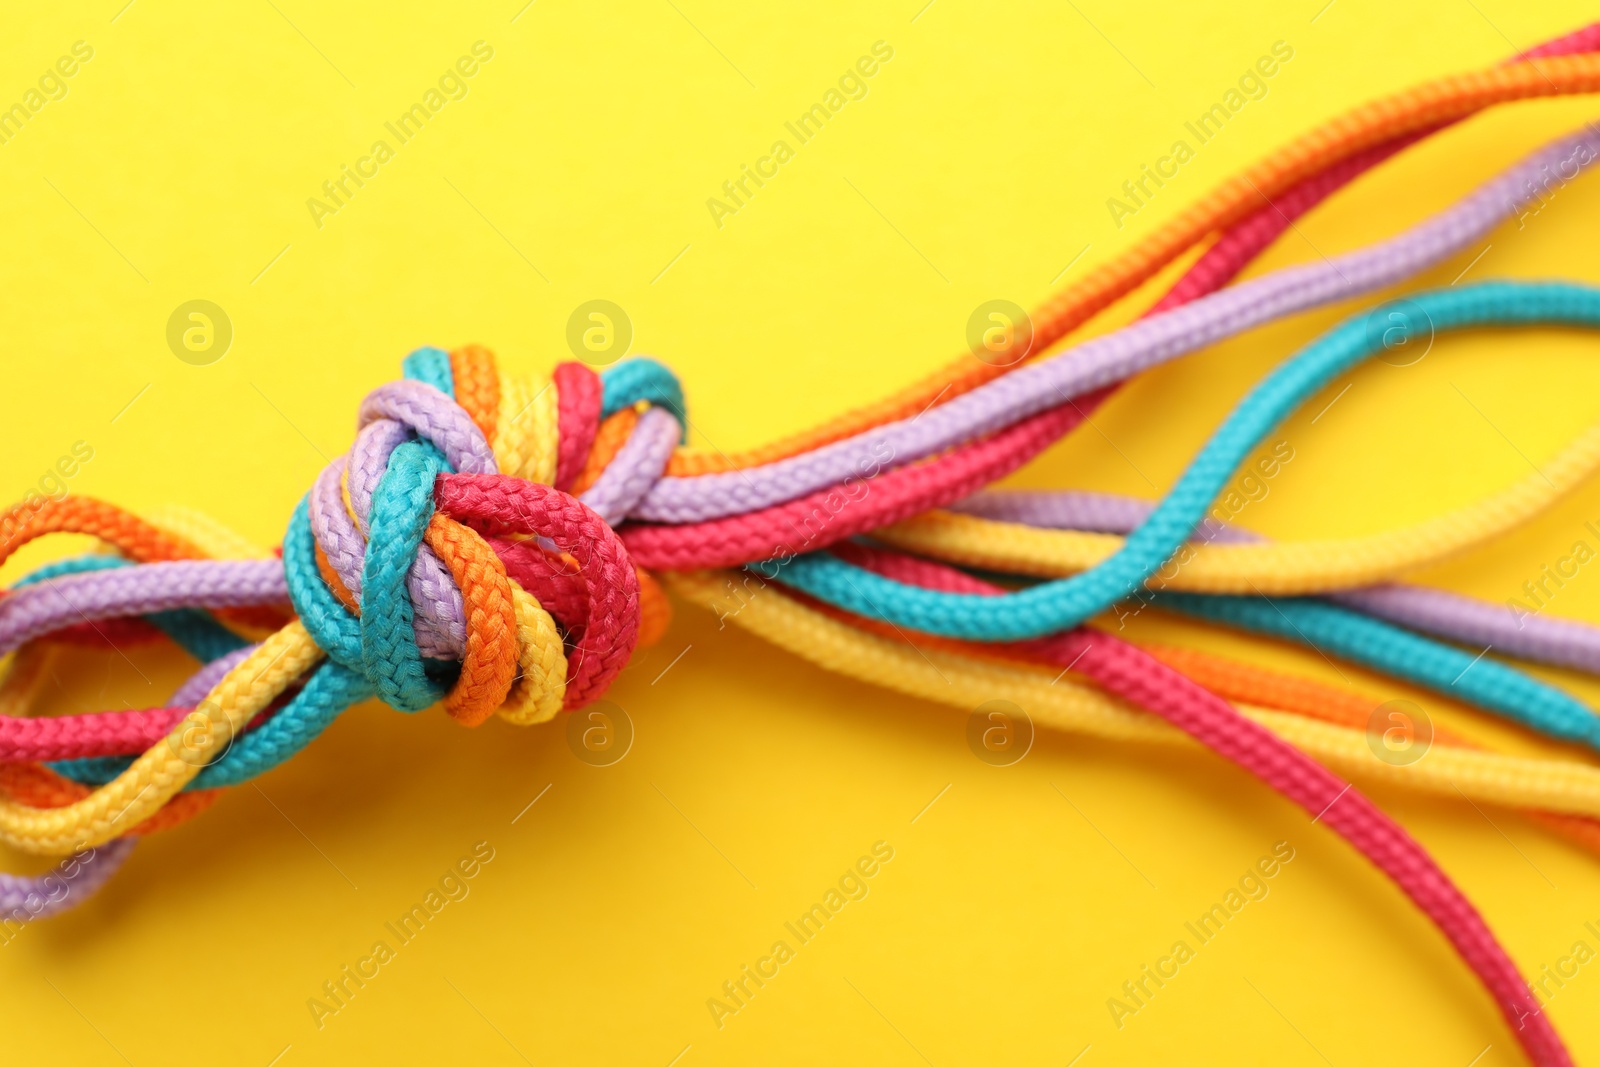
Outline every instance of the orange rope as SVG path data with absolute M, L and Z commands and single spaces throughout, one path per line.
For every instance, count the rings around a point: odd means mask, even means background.
M 1032 317 L 1035 356 L 1149 279 L 1212 232 L 1226 228 L 1312 174 L 1370 146 L 1500 103 L 1524 99 L 1600 91 L 1600 56 L 1580 55 L 1515 63 L 1442 79 L 1363 105 L 1305 135 L 1227 181 L 1117 257 L 1097 267 L 1076 284 L 1049 299 Z M 914 416 L 936 400 L 952 398 L 1015 368 L 991 366 L 967 354 L 890 397 L 846 413 L 821 426 L 730 456 L 717 451 L 682 451 L 671 457 L 668 474 L 689 476 L 757 466 L 811 450 L 887 422 Z
M 0 763 L 0 792 L 13 801 L 36 808 L 63 808 L 86 797 L 93 791 L 89 787 L 65 778 L 41 765 L 33 763 Z M 222 794 L 221 788 L 178 793 L 155 813 L 127 831 L 129 835 L 141 836 L 165 830 L 184 822 L 210 807 Z
M 672 616 L 672 608 L 659 581 L 644 568 L 635 568 L 639 581 L 640 617 L 638 647 L 648 647 L 657 643 L 668 629 Z
M 453 351 L 449 354 L 453 383 L 454 398 L 457 404 L 467 411 L 490 445 L 494 445 L 500 402 L 500 382 L 493 355 L 484 347 L 474 344 Z
M 632 408 L 623 408 L 603 421 L 599 427 L 584 466 L 569 491 L 574 496 L 580 495 L 593 485 L 631 435 L 639 417 L 638 412 Z
M 204 554 L 189 541 L 167 532 L 113 505 L 85 497 L 70 496 L 60 500 L 48 500 L 32 505 L 24 500 L 0 515 L 0 563 L 22 546 L 46 534 L 60 532 L 94 536 L 117 547 L 128 557 L 140 562 L 152 562 L 203 558 Z
M 445 699 L 446 711 L 464 725 L 477 726 L 494 713 L 506 700 L 516 676 L 518 663 L 517 622 L 505 566 L 479 533 L 436 512 L 425 532 L 426 541 L 448 568 L 463 597 L 467 636 L 459 679 Z
M 1191 649 L 1149 644 L 1145 651 L 1223 698 L 1290 711 L 1337 724 L 1367 729 L 1371 711 L 1382 702 L 1322 682 L 1284 674 Z M 1523 814 L 1600 855 L 1600 819 L 1523 808 Z M 1447 730 L 1434 727 L 1434 742 L 1462 748 L 1488 751 L 1487 747 Z

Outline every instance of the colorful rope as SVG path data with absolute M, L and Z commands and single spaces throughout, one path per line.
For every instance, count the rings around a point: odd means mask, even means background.
M 1088 497 L 980 496 L 943 513 L 1059 440 L 1128 376 L 1268 321 L 1401 283 L 1481 239 L 1538 176 L 1575 158 L 1600 158 L 1600 131 L 1587 129 L 1538 151 L 1434 218 L 1374 247 L 1222 288 L 1294 218 L 1368 168 L 1446 125 L 1502 101 L 1600 90 L 1600 27 L 1590 27 L 1486 72 L 1449 78 L 1356 110 L 1250 169 L 1046 305 L 1033 321 L 1037 354 L 1211 236 L 1216 239 L 1140 322 L 1014 369 L 965 359 L 894 397 L 789 440 L 733 457 L 686 448 L 683 390 L 667 367 L 636 358 L 598 375 L 579 363 L 562 363 L 544 383 L 503 373 L 484 348 L 420 349 L 362 403 L 351 451 L 326 467 L 292 514 L 279 557 L 258 553 L 204 519 L 176 513 L 150 521 L 81 497 L 20 505 L 4 518 L 0 560 L 49 532 L 91 533 L 117 553 L 53 563 L 0 596 L 0 652 L 11 656 L 0 692 L 0 839 L 17 848 L 72 857 L 43 879 L 0 878 L 0 907 L 22 922 L 80 901 L 125 858 L 133 836 L 176 824 L 306 746 L 346 707 L 373 696 L 406 713 L 439 704 L 461 724 L 543 722 L 600 697 L 639 645 L 658 637 L 669 615 L 657 570 L 686 598 L 716 607 L 725 587 L 779 584 L 728 617 L 828 668 L 957 704 L 1013 694 L 1054 725 L 1128 739 L 1165 740 L 1180 731 L 1256 775 L 1353 843 L 1431 918 L 1488 990 L 1535 1064 L 1570 1063 L 1568 1053 L 1482 917 L 1416 842 L 1330 767 L 1514 805 L 1600 852 L 1600 772 L 1573 761 L 1518 759 L 1445 737 L 1427 766 L 1374 768 L 1363 756 L 1362 698 L 1180 650 L 1147 651 L 1081 624 L 1129 597 L 1280 636 L 1295 635 L 1392 674 L 1431 685 L 1563 739 L 1600 743 L 1594 714 L 1578 700 L 1495 659 L 1476 660 L 1413 629 L 1459 639 L 1505 628 L 1488 605 L 1405 586 L 1365 588 L 1519 525 L 1600 464 L 1600 434 L 1580 438 L 1541 479 L 1428 524 L 1355 543 L 1271 545 L 1204 524 L 1207 506 L 1265 434 L 1309 395 L 1374 351 L 1389 319 L 1360 314 L 1285 363 L 1241 403 L 1165 499 L 1153 505 Z M 165 708 L 28 718 L 53 647 L 105 641 L 174 640 L 202 664 Z M 1600 325 L 1600 292 L 1574 285 L 1497 283 L 1410 296 L 1406 312 L 1437 331 L 1485 325 Z M 1500 647 L 1518 655 L 1592 668 L 1600 658 L 1600 629 L 1546 620 Z M 960 564 L 1009 570 L 1022 587 L 1005 591 L 944 563 L 858 542 L 865 535 Z M 1275 594 L 1338 593 L 1337 599 L 1249 599 L 1259 584 Z M 903 629 L 923 635 L 925 655 L 879 633 Z M 1094 683 L 1047 684 L 1063 668 Z

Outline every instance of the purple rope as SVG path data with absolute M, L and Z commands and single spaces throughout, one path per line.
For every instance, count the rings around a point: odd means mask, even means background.
M 662 477 L 666 421 L 645 417 L 600 481 L 586 494 L 615 526 L 622 516 L 691 522 L 775 503 L 853 476 L 890 450 L 900 464 L 996 430 L 1067 399 L 1283 315 L 1390 285 L 1453 254 L 1494 226 L 1533 178 L 1576 152 L 1579 145 L 1600 154 L 1600 136 L 1587 132 L 1552 143 L 1455 205 L 1392 240 L 1331 260 L 1282 270 L 1192 302 L 1011 373 L 912 419 L 880 427 L 808 454 L 753 469 L 688 478 Z M 282 602 L 286 596 L 280 567 L 272 562 L 185 562 L 72 575 L 39 584 L 33 601 L 21 601 L 22 590 L 0 602 L 0 650 L 81 617 L 100 618 L 201 603 L 221 590 L 253 589 L 228 603 Z M 390 451 L 412 431 L 433 442 L 459 471 L 494 472 L 493 454 L 471 418 L 440 392 L 419 382 L 396 382 L 376 389 L 362 405 L 362 430 L 350 455 L 349 492 L 361 523 Z M 1500 620 L 1495 610 L 1449 594 L 1401 597 L 1397 606 L 1392 591 L 1344 593 L 1365 599 L 1375 613 L 1448 637 L 1458 636 L 1544 661 L 1600 669 L 1600 634 L 1581 624 L 1549 619 Z M 441 562 L 424 548 L 409 574 L 419 643 L 425 655 L 459 658 L 465 639 L 461 596 Z M 312 496 L 315 535 L 346 585 L 358 590 L 364 541 L 338 496 L 338 464 L 325 470 Z M 50 597 L 50 588 L 66 584 L 66 597 Z M 276 569 L 269 580 L 248 568 Z M 641 486 L 649 486 L 640 503 L 632 504 Z M 1463 612 L 1460 624 L 1445 612 Z
M 591 487 L 580 496 L 580 500 L 594 510 L 611 526 L 617 526 L 659 481 L 678 442 L 681 429 L 675 416 L 662 408 L 652 407 L 645 411 L 627 441 Z
M 344 508 L 339 489 L 339 471 L 325 470 L 313 495 L 313 530 L 341 581 L 359 599 L 366 530 L 372 495 L 395 448 L 413 434 L 436 445 L 456 472 L 492 474 L 499 470 L 486 438 L 464 409 L 433 386 L 409 379 L 380 385 L 363 399 L 357 423 L 361 429 L 349 458 L 347 485 L 359 532 Z M 466 640 L 462 596 L 441 559 L 425 544 L 419 548 L 406 577 L 411 602 L 420 609 L 414 615 L 415 638 L 422 656 L 459 660 Z M 337 544 L 337 557 L 328 549 Z
M 414 623 L 418 648 L 424 656 L 443 658 L 458 657 L 465 643 L 464 611 L 460 593 L 442 562 L 425 543 L 419 550 L 406 576 L 413 603 L 421 605 L 441 604 L 440 609 L 417 612 Z M 347 589 L 359 599 L 366 540 L 345 508 L 340 491 L 340 480 L 346 466 L 343 456 L 322 470 L 310 496 L 310 513 L 314 536 Z M 351 455 L 357 460 L 356 470 L 387 462 L 388 452 L 407 436 L 394 422 L 374 423 L 361 431 Z M 352 502 L 357 508 L 357 517 L 364 527 L 372 487 L 377 479 L 355 474 L 349 479 Z M 380 453 L 368 447 L 375 438 L 389 449 Z
M 372 491 L 386 468 L 390 454 L 410 436 L 404 426 L 389 420 L 382 420 L 364 427 L 358 434 L 349 455 L 351 470 L 349 489 L 352 505 L 360 521 L 362 539 L 367 534 L 366 518 L 370 513 Z
M 159 612 L 184 607 L 214 608 L 289 603 L 282 562 L 275 559 L 240 561 L 185 560 L 155 563 L 67 575 L 14 589 L 0 601 L 0 655 L 35 638 L 76 622 Z
M 1509 208 L 1526 195 L 1526 186 L 1551 167 L 1572 159 L 1580 146 L 1600 154 L 1600 134 L 1588 130 L 1564 137 L 1529 156 L 1446 211 L 1388 241 L 1329 260 L 1289 268 L 1225 289 L 1021 368 L 908 420 L 886 424 L 810 452 L 754 468 L 699 476 L 661 478 L 629 517 L 648 521 L 683 523 L 703 521 L 766 507 L 818 490 L 880 465 L 886 448 L 897 464 L 912 462 L 973 438 L 985 436 L 1071 398 L 1286 315 L 1388 287 L 1459 252 L 1505 220 Z
M 418 382 L 394 382 L 378 388 L 362 403 L 362 427 L 348 456 L 348 489 L 356 521 L 346 511 L 339 487 L 347 460 L 342 456 L 322 472 L 311 496 L 311 519 L 316 538 L 346 588 L 359 599 L 361 593 L 366 527 L 372 495 L 394 449 L 414 432 L 435 443 L 452 463 L 463 463 L 479 474 L 498 470 L 481 432 L 455 403 L 434 388 Z M 460 593 L 442 560 L 424 543 L 413 560 L 406 579 L 412 604 L 430 606 L 415 614 L 414 629 L 420 654 L 434 658 L 459 658 L 465 642 L 464 610 Z
M 1533 661 L 1600 674 L 1600 627 L 1579 621 L 1528 613 L 1520 616 L 1505 607 L 1455 593 L 1395 582 L 1327 595 L 1327 599 L 1392 622 L 1467 645 L 1492 648 L 1501 653 Z M 991 491 L 980 493 L 955 505 L 952 510 L 1000 521 L 1048 528 L 1124 534 L 1137 527 L 1156 505 L 1141 499 L 1100 493 Z M 1244 542 L 1266 540 L 1260 535 L 1208 519 L 1199 539 Z
M 1156 505 L 1152 502 L 1121 495 L 1083 491 L 1003 491 L 981 492 L 952 505 L 951 510 L 993 520 L 1046 528 L 1124 534 L 1141 524 Z M 1197 528 L 1197 539 L 1236 541 L 1259 540 L 1256 535 L 1207 516 Z
M 0 874 L 0 930 L 7 921 L 24 922 L 46 917 L 78 905 L 99 889 L 129 856 L 136 842 L 134 838 L 121 838 L 64 859 L 51 872 L 35 877 Z
M 1573 620 L 1530 614 L 1519 619 L 1509 608 L 1445 591 L 1410 585 L 1388 584 L 1333 595 L 1329 599 L 1364 612 L 1409 627 L 1469 645 L 1492 648 L 1499 653 L 1553 665 L 1600 674 L 1600 628 Z
M 488 474 L 498 473 L 498 468 L 491 449 L 482 432 L 463 409 L 434 387 L 415 380 L 402 380 L 383 384 L 368 394 L 359 409 L 358 426 L 363 427 L 380 420 L 390 420 L 402 425 L 439 448 L 453 469 L 461 473 Z

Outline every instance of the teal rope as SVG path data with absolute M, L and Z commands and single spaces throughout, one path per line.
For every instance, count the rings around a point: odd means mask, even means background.
M 1244 398 L 1202 449 L 1168 495 L 1110 558 L 1082 574 L 997 597 L 939 592 L 915 588 L 851 566 L 830 555 L 813 553 L 777 565 L 776 579 L 848 611 L 929 633 L 978 641 L 1021 640 L 1070 628 L 1133 593 L 1182 546 L 1242 461 L 1279 422 L 1330 380 L 1381 350 L 1386 308 L 1347 320 L 1276 369 Z M 1600 327 L 1600 290 L 1567 284 L 1503 282 L 1417 294 L 1407 301 L 1438 330 L 1543 324 Z M 775 570 L 768 562 L 761 573 Z
M 681 425 L 687 426 L 685 399 L 680 382 L 671 370 L 654 359 L 640 357 L 623 361 L 608 369 L 602 375 L 602 418 L 606 418 L 619 411 L 642 401 L 668 409 L 676 416 Z M 686 440 L 686 428 L 682 439 Z
M 402 362 L 402 373 L 405 379 L 420 381 L 432 386 L 447 396 L 453 397 L 453 372 L 447 352 L 432 346 L 419 348 L 407 355 Z
M 373 695 L 373 688 L 362 675 L 332 662 L 325 662 L 313 672 L 302 689 L 292 700 L 258 728 L 236 737 L 231 747 L 184 786 L 186 791 L 240 784 L 275 767 L 309 744 L 345 709 Z M 119 756 L 56 761 L 49 765 L 60 774 L 86 785 L 107 784 L 131 765 L 135 757 Z
M 601 373 L 602 399 L 601 417 L 606 418 L 625 408 L 644 402 L 667 408 L 678 416 L 680 423 L 686 423 L 684 394 L 678 378 L 668 367 L 649 357 L 638 357 L 620 362 Z M 448 353 L 435 347 L 424 347 L 411 352 L 402 362 L 403 377 L 431 385 L 447 396 L 453 397 L 453 374 Z
M 291 518 L 283 545 L 283 558 L 290 599 L 296 613 L 314 641 L 335 662 L 358 673 L 363 665 L 360 623 L 322 580 L 315 559 L 315 543 L 309 517 L 309 501 L 307 496 L 300 501 Z
M 334 663 L 324 663 L 313 673 L 299 693 L 261 727 L 235 739 L 232 746 L 185 787 L 188 791 L 238 784 L 265 772 L 298 752 L 325 729 L 342 710 L 373 695 L 373 689 L 361 674 Z M 206 662 L 244 646 L 245 642 L 201 610 L 185 609 L 145 615 L 196 659 Z M 50 762 L 51 768 L 73 780 L 92 785 L 106 784 L 132 764 L 134 756 L 115 756 Z M 41 567 L 18 580 L 16 586 L 28 585 L 64 575 L 133 565 L 127 560 L 113 556 L 90 555 L 62 560 Z M 343 606 L 329 593 L 330 606 L 343 613 Z M 360 636 L 352 628 L 350 634 L 358 648 Z M 319 577 L 314 584 L 327 591 Z M 310 537 L 308 520 L 303 531 Z
M 915 630 L 978 641 L 1017 641 L 1071 628 L 1133 593 L 1183 545 L 1241 462 L 1279 422 L 1326 383 L 1379 350 L 1387 318 L 1383 309 L 1349 319 L 1276 369 L 1241 401 L 1163 500 L 1116 554 L 1083 574 L 995 597 L 939 592 L 901 584 L 821 552 L 760 566 L 763 573 L 828 603 Z M 1265 599 L 1162 593 L 1155 602 L 1207 618 L 1301 642 L 1474 704 L 1561 739 L 1600 745 L 1600 720 L 1579 700 L 1508 665 L 1472 654 L 1312 598 Z M 1567 284 L 1502 282 L 1415 295 L 1409 303 L 1437 329 L 1544 324 L 1600 327 L 1600 290 Z
M 131 561 L 118 556 L 91 554 L 67 558 L 42 565 L 17 580 L 12 588 L 18 588 L 42 582 L 65 575 L 85 573 L 118 568 L 132 565 Z
M 1283 638 L 1415 682 L 1444 695 L 1467 701 L 1557 738 L 1600 746 L 1600 720 L 1579 700 L 1508 665 L 1421 636 L 1404 629 L 1313 598 L 1276 599 L 1186 594 L 1159 594 L 1154 604 L 1239 628 Z
M 422 711 L 443 698 L 446 690 L 429 677 L 415 639 L 413 606 L 406 588 L 406 578 L 434 512 L 433 495 L 435 476 L 448 468 L 438 450 L 417 441 L 406 441 L 395 448 L 373 494 L 369 519 L 370 534 L 363 565 L 360 633 L 363 662 L 368 676 L 375 680 L 380 698 L 399 711 Z

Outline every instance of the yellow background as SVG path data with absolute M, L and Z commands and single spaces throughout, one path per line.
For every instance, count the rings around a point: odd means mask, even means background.
M 337 11 L 300 0 L 13 5 L 0 46 L 0 102 L 20 97 L 78 39 L 95 55 L 0 154 L 5 340 L 0 495 L 16 500 L 77 440 L 96 449 L 70 489 L 139 509 L 182 501 L 270 545 L 323 462 L 349 445 L 358 401 L 419 344 L 487 343 L 511 369 L 543 370 L 565 356 L 564 323 L 579 302 L 605 297 L 628 309 L 638 352 L 662 357 L 684 378 L 699 441 L 731 451 L 797 429 L 893 389 L 960 352 L 971 309 L 995 297 L 1031 306 L 1272 147 L 1363 100 L 1499 58 L 1584 23 L 1587 4 L 1482 0 L 993 5 L 950 0 L 768 6 L 692 0 L 378 5 Z M 1509 1034 L 1439 935 L 1344 843 L 1217 758 L 1048 735 L 1011 769 L 986 767 L 965 748 L 965 714 L 829 677 L 685 606 L 663 644 L 639 656 L 611 692 L 638 727 L 633 751 L 610 769 L 578 763 L 557 727 L 458 729 L 436 711 L 408 718 L 371 703 L 353 710 L 290 764 L 232 793 L 198 821 L 149 841 L 91 904 L 0 945 L 0 1058 L 16 1063 L 285 1064 L 370 1062 L 1015 1064 L 1519 1062 Z M 1374 531 L 1430 516 L 1508 484 L 1600 415 L 1600 369 L 1591 337 L 1534 332 L 1445 338 L 1415 367 L 1370 366 L 1315 426 L 1309 421 L 1345 380 L 1286 425 L 1297 456 L 1239 521 L 1280 538 Z M 1016 482 L 1158 494 L 1251 381 L 1350 309 L 1340 307 L 1260 330 L 1146 376 Z M 1375 791 L 1463 884 L 1527 972 L 1562 957 L 1600 915 L 1600 863 L 1508 812 Z M 1257 270 L 1351 250 L 1422 218 L 1598 108 L 1583 100 L 1524 104 L 1474 120 L 1391 163 L 1298 224 Z M 1524 228 L 1502 226 L 1468 276 L 1600 277 L 1593 241 L 1600 185 L 1567 187 Z M 1119 1032 L 1105 1003 L 1279 839 L 1298 849 L 1263 903 L 1253 904 Z M 1125 229 L 1114 227 L 1104 202 L 1280 39 L 1295 58 Z M 1590 486 L 1527 529 L 1420 579 L 1503 601 L 1600 517 L 1600 491 Z M 319 1031 L 305 1003 L 480 840 L 496 851 L 471 888 Z M 705 1004 L 879 839 L 896 853 L 855 902 L 720 1031 Z M 837 118 L 719 231 L 704 203 L 880 39 L 895 55 Z M 479 39 L 495 53 L 452 103 L 319 230 L 305 204 Z M 53 709 L 158 705 L 186 668 L 173 656 L 81 654 L 50 701 Z M 1443 722 L 1536 747 L 1406 687 L 1281 648 L 1146 618 L 1137 628 L 1422 702 Z M 168 315 L 191 298 L 226 308 L 236 339 L 214 366 L 182 364 L 163 340 Z M 1581 1059 L 1600 1056 L 1600 963 L 1590 963 L 1549 1005 Z M 1600 577 L 1584 571 L 1551 610 L 1600 621 Z M 1466 255 L 1426 279 L 1445 285 L 1469 264 Z M 70 547 L 32 549 L 4 573 Z

